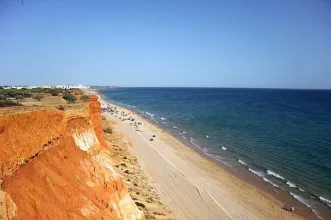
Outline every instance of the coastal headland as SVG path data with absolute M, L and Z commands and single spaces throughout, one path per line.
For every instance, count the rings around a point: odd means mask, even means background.
M 66 104 L 65 100 L 59 95 L 39 94 L 43 96 L 42 100 L 36 101 L 31 98 L 25 98 L 21 105 L 5 107 L 0 109 L 0 219 L 4 220 L 17 219 L 119 219 L 145 219 L 143 211 L 139 210 L 139 204 L 132 199 L 124 182 L 123 177 L 113 169 L 122 161 L 114 161 L 115 157 L 111 156 L 115 150 L 104 137 L 104 131 L 101 116 L 100 103 L 95 96 L 89 96 L 89 100 Z M 72 97 L 80 97 L 81 91 L 71 91 Z

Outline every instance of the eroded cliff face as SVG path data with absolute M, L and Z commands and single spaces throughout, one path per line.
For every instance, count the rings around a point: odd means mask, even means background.
M 144 219 L 143 214 L 136 206 L 123 183 L 121 177 L 113 170 L 111 157 L 106 143 L 102 136 L 102 127 L 100 119 L 100 103 L 94 99 L 83 109 L 65 111 L 49 110 L 30 112 L 2 117 L 0 121 L 0 161 L 2 185 L 0 191 L 0 219 L 126 219 Z

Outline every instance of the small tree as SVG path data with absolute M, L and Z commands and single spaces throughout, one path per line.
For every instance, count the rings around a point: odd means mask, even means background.
M 83 95 L 83 97 L 82 95 L 80 99 L 84 102 L 88 101 L 90 98 L 88 95 Z
M 16 95 L 15 98 L 16 100 L 20 101 L 20 102 L 24 100 L 24 96 L 22 95 Z
M 58 96 L 58 95 L 60 91 L 56 89 L 54 89 L 51 91 L 51 95 L 54 96 Z
M 0 100 L 5 100 L 6 96 L 4 94 L 0 94 Z
M 67 93 L 63 95 L 63 100 L 64 98 L 67 102 L 67 103 L 71 104 L 69 103 L 75 103 L 77 98 L 72 94 L 71 93 Z
M 38 95 L 33 96 L 33 98 L 39 101 L 44 98 L 44 96 L 40 94 L 36 94 Z

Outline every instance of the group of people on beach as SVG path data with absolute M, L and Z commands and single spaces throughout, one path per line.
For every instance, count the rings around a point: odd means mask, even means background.
M 142 122 L 140 122 L 136 121 L 134 117 L 127 117 L 131 114 L 123 111 L 122 112 L 121 110 L 120 115 L 118 118 L 122 121 L 123 121 L 127 120 L 131 122 L 130 125 L 130 126 L 134 127 L 135 131 L 142 132 L 142 131 L 140 128 L 141 125 L 143 125 Z M 113 115 L 114 113 L 116 118 L 118 116 L 116 115 L 120 112 L 119 111 L 116 106 L 112 107 L 110 104 L 102 103 L 101 108 L 102 108 L 102 112 L 108 112 L 112 114 Z M 154 134 L 149 141 L 153 141 L 154 140 L 156 136 Z M 126 117 L 128 118 L 123 118 Z
M 116 111 L 116 107 L 114 107 L 114 109 L 109 105 L 111 104 L 107 104 L 103 103 L 101 105 L 102 112 L 115 112 Z

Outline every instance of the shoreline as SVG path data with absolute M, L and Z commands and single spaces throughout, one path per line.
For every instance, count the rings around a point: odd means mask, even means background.
M 288 192 L 272 186 L 271 184 L 267 183 L 260 178 L 255 175 L 250 173 L 243 167 L 236 167 L 236 169 L 231 168 L 227 166 L 221 162 L 207 155 L 200 149 L 192 144 L 189 144 L 187 140 L 183 140 L 178 136 L 170 131 L 165 130 L 160 126 L 156 123 L 131 110 L 113 103 L 104 100 L 101 94 L 100 94 L 95 91 L 99 96 L 101 102 L 106 103 L 115 106 L 120 109 L 130 113 L 135 117 L 139 118 L 139 121 L 144 121 L 144 125 L 147 121 L 151 126 L 156 128 L 153 129 L 159 130 L 166 135 L 173 139 L 172 141 L 177 143 L 176 147 L 181 147 L 188 148 L 184 150 L 192 151 L 190 153 L 199 155 L 197 157 L 201 157 L 208 161 L 207 163 L 211 164 L 216 171 L 217 172 L 223 172 L 222 175 L 224 175 L 224 171 L 232 176 L 229 178 L 235 178 L 233 181 L 237 184 L 242 184 L 246 187 L 252 188 L 252 189 L 257 191 L 258 193 L 278 207 L 278 212 L 286 216 L 282 216 L 291 219 L 296 219 L 302 217 L 306 219 L 319 219 L 313 212 L 313 211 L 300 202 L 293 198 Z M 283 204 L 290 204 L 295 207 L 294 214 L 283 210 L 282 208 Z M 214 176 L 210 176 L 213 180 L 218 179 Z M 119 124 L 123 122 L 119 120 Z M 277 212 L 275 209 L 273 212 Z M 262 218 L 256 218 L 259 219 L 264 219 Z M 126 136 L 128 134 L 123 134 Z

